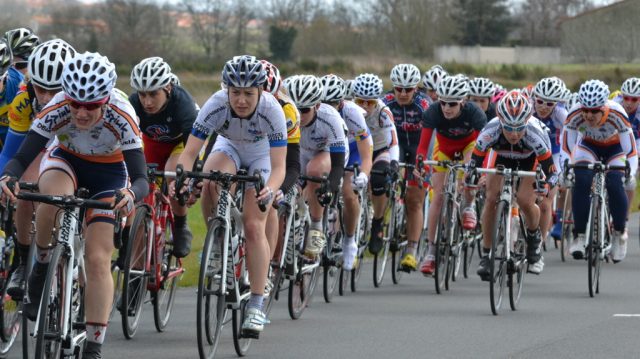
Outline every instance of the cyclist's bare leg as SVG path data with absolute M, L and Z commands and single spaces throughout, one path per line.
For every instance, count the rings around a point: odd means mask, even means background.
M 17 200 L 16 211 L 14 216 L 17 233 L 16 233 L 19 245 L 30 246 L 31 240 L 29 234 L 31 230 L 31 221 L 33 212 L 39 203 L 36 202 Z M 42 157 L 42 153 L 41 152 L 27 168 L 20 180 L 26 182 L 34 182 L 38 180 L 39 168 Z
M 203 190 L 201 200 L 201 208 L 204 220 L 208 220 L 212 215 L 212 211 L 216 208 L 218 201 L 218 197 L 220 192 L 219 187 L 215 182 L 208 181 L 204 181 Z M 222 172 L 235 174 L 237 170 L 234 161 L 221 152 L 212 152 L 207 159 L 203 168 L 204 173 L 214 170 L 218 170 Z
M 307 165 L 306 172 L 307 176 L 320 177 L 329 173 L 331 166 L 331 160 L 328 152 L 320 152 L 311 159 Z M 321 221 L 323 217 L 323 207 L 318 202 L 316 191 L 321 185 L 318 183 L 308 181 L 306 184 L 305 193 L 305 197 L 309 205 L 309 211 L 312 221 Z
M 424 206 L 424 202 L 427 190 L 426 188 L 420 188 L 416 186 L 408 186 L 405 197 L 405 201 L 407 221 L 407 238 L 409 242 L 417 243 L 419 240 L 421 235 L 424 218 L 423 208 Z
M 536 194 L 533 186 L 535 178 L 527 177 L 526 178 L 522 178 L 518 189 L 517 198 L 517 202 L 525 218 L 527 229 L 532 232 L 539 228 L 540 222 L 540 209 L 536 203 L 537 194 Z
M 247 251 L 246 255 L 247 261 L 247 267 L 249 274 L 251 293 L 262 295 L 264 292 L 268 271 L 269 263 L 271 257 L 266 235 L 266 227 L 267 213 L 260 210 L 257 203 L 255 188 L 247 189 L 244 197 L 243 218 L 246 240 Z
M 268 209 L 268 213 L 266 225 L 266 232 L 270 255 L 269 258 L 275 259 L 274 256 L 278 243 L 281 238 L 280 227 L 278 219 L 277 210 L 271 206 Z
M 85 285 L 85 296 L 86 318 L 87 322 L 98 323 L 107 323 L 109 318 L 113 297 L 113 279 L 111 273 L 111 257 L 114 249 L 113 242 L 113 236 L 114 226 L 110 223 L 96 221 L 88 225 L 85 231 L 85 268 L 87 276 L 87 281 Z
M 75 189 L 73 180 L 67 173 L 56 169 L 50 169 L 41 174 L 39 181 L 39 190 L 41 194 L 58 195 L 72 195 Z M 52 229 L 54 225 L 56 214 L 60 211 L 57 207 L 41 203 L 36 210 L 36 243 L 41 248 L 46 248 L 52 242 Z
M 540 218 L 539 222 L 541 233 L 542 238 L 545 239 L 546 238 L 553 223 L 553 199 L 557 193 L 557 187 L 554 187 L 549 193 L 547 197 L 543 197 L 543 199 L 539 206 L 540 214 Z
M 345 172 L 342 189 L 342 194 L 344 202 L 345 210 L 343 213 L 346 236 L 349 237 L 354 236 L 360 213 L 360 204 L 357 196 L 353 189 L 351 181 L 353 174 L 352 172 Z
M 495 225 L 496 205 L 502 186 L 503 180 L 502 176 L 491 174 L 486 174 L 486 185 L 485 189 L 486 197 L 481 218 L 482 222 L 482 232 L 483 236 L 482 245 L 485 250 L 491 248 L 492 242 L 492 237 Z

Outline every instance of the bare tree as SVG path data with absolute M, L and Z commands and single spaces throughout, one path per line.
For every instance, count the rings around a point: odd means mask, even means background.
M 228 27 L 230 22 L 231 4 L 230 0 L 183 0 L 184 5 L 191 16 L 193 30 L 207 57 L 219 59 L 225 57 L 221 52 L 222 42 L 226 33 L 229 31 Z
M 564 18 L 584 11 L 594 6 L 592 0 L 527 0 L 523 4 L 519 13 L 521 28 L 521 42 L 526 45 L 539 46 L 557 46 L 560 42 L 560 21 Z

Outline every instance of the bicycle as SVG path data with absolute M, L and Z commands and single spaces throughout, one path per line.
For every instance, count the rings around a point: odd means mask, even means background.
M 464 170 L 464 165 L 462 162 L 462 157 L 460 153 L 456 153 L 453 160 L 436 161 L 430 160 L 425 161 L 425 164 L 437 166 L 446 168 L 446 176 L 443 187 L 443 200 L 440 215 L 436 224 L 435 238 L 434 243 L 436 249 L 435 254 L 435 268 L 434 275 L 436 292 L 441 295 L 443 287 L 449 291 L 449 279 L 455 281 L 460 268 L 463 243 L 460 201 L 461 203 L 461 196 L 460 185 L 458 179 L 458 173 Z
M 251 293 L 249 287 L 248 272 L 246 266 L 246 251 L 242 217 L 243 196 L 245 183 L 254 183 L 258 194 L 264 185 L 263 180 L 258 171 L 252 176 L 246 175 L 246 171 L 240 170 L 237 175 L 217 171 L 205 172 L 186 171 L 179 164 L 176 169 L 176 189 L 180 189 L 187 178 L 216 182 L 221 186 L 217 207 L 208 222 L 208 226 L 201 258 L 197 295 L 197 336 L 199 358 L 214 358 L 223 326 L 229 322 L 228 309 L 232 310 L 231 320 L 233 332 L 234 348 L 239 356 L 247 355 L 252 339 L 259 339 L 259 334 L 241 330 L 245 318 L 248 300 Z M 231 188 L 234 183 L 238 184 L 235 196 Z M 266 205 L 260 203 L 260 209 L 266 212 Z
M 132 339 L 137 330 L 142 312 L 142 306 L 145 300 L 147 291 L 151 292 L 151 298 L 154 310 L 154 324 L 158 332 L 163 332 L 168 324 L 175 298 L 177 283 L 184 272 L 181 259 L 172 256 L 172 238 L 173 216 L 168 195 L 168 185 L 166 179 L 175 177 L 175 172 L 157 170 L 158 164 L 147 164 L 147 172 L 149 183 L 149 194 L 136 207 L 135 213 L 130 230 L 130 237 L 124 252 L 124 263 L 122 283 L 121 310 L 123 333 L 127 339 Z
M 573 238 L 573 233 L 574 225 L 572 207 L 573 188 L 575 181 L 575 176 L 573 172 L 569 170 L 568 164 L 568 160 L 565 161 L 564 173 L 565 183 L 569 185 L 565 188 L 562 224 L 560 247 L 560 253 L 562 262 L 565 262 L 567 257 L 569 256 L 569 250 L 570 244 Z
M 515 198 L 520 178 L 527 177 L 536 177 L 536 183 L 541 183 L 542 173 L 540 167 L 535 171 L 529 171 L 513 170 L 500 165 L 493 169 L 478 168 L 474 170 L 479 173 L 499 175 L 504 177 L 502 188 L 496 206 L 496 214 L 495 225 L 492 237 L 492 244 L 490 254 L 490 302 L 492 313 L 497 316 L 502 303 L 504 287 L 508 284 L 509 290 L 509 297 L 511 309 L 515 311 L 521 297 L 523 287 L 524 277 L 528 263 L 526 257 L 526 241 L 525 222 L 523 217 L 517 209 L 518 208 Z
M 481 259 L 482 253 L 480 248 L 480 244 L 482 237 L 482 227 L 481 221 L 477 221 L 475 229 L 467 230 L 463 228 L 462 232 L 463 236 L 462 251 L 463 265 L 463 274 L 464 278 L 468 278 L 470 271 L 471 263 L 473 262 L 474 252 L 477 252 Z M 474 198 L 474 206 L 477 213 L 482 213 L 485 195 L 483 188 L 478 189 Z
M 62 214 L 59 220 L 60 227 L 54 231 L 55 241 L 52 245 L 53 249 L 36 320 L 34 331 L 31 336 L 35 338 L 35 358 L 80 357 L 83 347 L 86 342 L 86 326 L 84 316 L 84 285 L 86 278 L 84 263 L 84 243 L 81 230 L 81 216 L 80 209 L 90 208 L 112 210 L 112 203 L 98 200 L 86 199 L 87 191 L 80 188 L 75 195 L 47 195 L 22 191 L 17 194 L 17 198 L 23 200 L 46 203 L 61 208 Z M 116 204 L 119 200 L 120 195 L 116 195 Z
M 339 293 L 342 297 L 347 291 L 347 286 L 350 286 L 351 292 L 356 292 L 357 288 L 357 283 L 360 277 L 365 252 L 368 246 L 370 236 L 371 222 L 371 212 L 367 188 L 360 190 L 353 189 L 357 196 L 359 205 L 359 218 L 357 222 L 355 232 L 358 249 L 355 261 L 352 270 L 348 271 L 341 267 L 339 286 Z M 352 171 L 355 179 L 360 172 L 359 164 L 356 162 L 352 168 L 345 168 L 346 171 Z
M 585 248 L 588 271 L 588 287 L 590 297 L 594 297 L 599 291 L 601 263 L 607 256 L 611 249 L 612 228 L 605 182 L 606 178 L 605 172 L 613 170 L 625 172 L 625 178 L 628 180 L 630 173 L 628 161 L 625 166 L 604 164 L 600 162 L 586 163 L 568 164 L 567 168 L 592 170 L 594 173 L 592 184 L 591 200 L 588 219 L 585 232 L 586 236 Z

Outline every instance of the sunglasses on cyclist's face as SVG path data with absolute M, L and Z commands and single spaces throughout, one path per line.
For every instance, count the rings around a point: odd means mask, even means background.
M 67 98 L 68 102 L 69 100 L 69 105 L 74 109 L 78 109 L 83 108 L 87 110 L 88 111 L 92 111 L 97 109 L 103 106 L 108 100 L 108 97 L 103 100 L 95 102 L 87 102 L 89 103 L 79 102 L 74 100 L 68 97 Z
M 639 101 L 640 99 L 640 97 L 627 96 L 623 96 L 623 100 L 626 102 L 632 102 L 634 103 Z
M 588 113 L 592 114 L 596 114 L 602 111 L 600 107 L 596 108 L 582 108 L 581 111 L 586 114 Z
M 27 68 L 28 66 L 28 61 L 17 61 L 19 62 L 15 62 L 14 65 L 15 69 L 19 70 L 23 70 Z
M 515 127 L 502 124 L 502 128 L 507 132 L 521 132 L 525 130 L 526 126 L 526 124 L 524 125 Z
M 439 100 L 440 105 L 443 107 L 451 107 L 453 108 L 459 106 L 461 103 L 461 101 L 455 101 L 451 102 L 442 100 Z
M 536 99 L 536 104 L 540 105 L 544 105 L 548 107 L 552 107 L 556 105 L 556 102 L 550 101 L 545 101 L 541 99 Z
M 399 93 L 406 92 L 404 93 L 408 94 L 412 93 L 415 89 L 414 87 L 410 88 L 398 87 L 394 87 L 394 90 Z
M 310 107 L 306 108 L 300 108 L 298 109 L 301 114 L 306 114 L 310 112 L 312 108 L 313 107 Z
M 371 106 L 376 105 L 378 100 L 376 99 L 367 99 L 355 98 L 354 101 L 357 105 L 364 106 Z

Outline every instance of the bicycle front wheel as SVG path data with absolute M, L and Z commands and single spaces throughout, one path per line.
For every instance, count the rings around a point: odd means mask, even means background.
M 10 350 L 15 342 L 17 336 L 20 331 L 22 317 L 20 313 L 20 302 L 13 300 L 7 293 L 7 289 L 10 277 L 2 281 L 2 296 L 0 306 L 0 322 L 2 326 L 0 334 L 0 355 L 6 355 Z
M 500 201 L 497 206 L 495 225 L 490 256 L 490 301 L 492 313 L 497 315 L 501 306 L 506 279 L 506 251 L 508 250 L 505 237 L 506 229 L 509 224 L 510 217 L 507 213 L 507 205 L 505 201 Z
M 441 294 L 446 285 L 445 283 L 448 273 L 449 265 L 450 247 L 449 236 L 450 232 L 453 228 L 450 227 L 453 205 L 452 200 L 448 194 L 445 194 L 443 201 L 441 212 L 436 228 L 436 238 L 434 244 L 436 249 L 435 258 L 435 269 L 434 276 L 436 293 Z
M 63 312 L 68 309 L 62 307 L 65 300 L 65 283 L 72 279 L 67 277 L 67 270 L 70 265 L 68 256 L 64 251 L 64 247 L 60 245 L 55 247 L 51 258 L 38 313 L 38 323 L 36 339 L 35 356 L 36 359 L 45 358 L 56 358 L 61 357 L 62 339 L 67 333 L 62 333 L 63 321 Z
M 222 267 L 222 259 L 225 231 L 225 226 L 220 220 L 214 220 L 210 225 L 206 235 L 202 254 L 199 275 L 197 298 L 197 339 L 200 358 L 212 359 L 215 355 L 219 341 L 223 324 L 226 319 L 227 309 L 225 293 L 221 293 L 222 274 L 227 270 Z
M 135 216 L 130 230 L 130 234 L 125 253 L 125 259 L 120 306 L 123 333 L 126 339 L 131 339 L 135 334 L 139 325 L 142 313 L 142 308 L 146 297 L 148 277 L 145 271 L 147 254 L 150 249 L 148 247 L 148 239 L 152 232 L 149 211 L 145 206 L 137 207 Z
M 178 281 L 181 275 L 182 267 L 181 263 L 178 259 L 171 255 L 172 249 L 167 247 L 155 249 L 162 252 L 162 262 L 160 266 L 162 280 L 157 291 L 152 293 L 152 300 L 154 311 L 154 321 L 157 332 L 163 332 L 169 321 L 174 303 L 177 286 Z M 168 225 L 163 238 L 170 238 L 170 226 Z M 155 263 L 153 265 L 157 267 Z
M 560 246 L 560 250 L 561 260 L 564 262 L 569 254 L 568 252 L 572 236 L 573 228 L 573 216 L 571 208 L 572 200 L 572 189 L 568 188 L 565 192 L 565 196 L 563 210 L 562 224 L 562 228 Z
M 588 277 L 589 293 L 590 297 L 594 297 L 598 293 L 600 269 L 601 262 L 600 255 L 601 250 L 599 238 L 600 231 L 604 231 L 599 213 L 600 209 L 600 205 L 598 198 L 594 196 L 592 199 L 590 213 L 591 229 L 587 234 L 586 256 L 588 268 Z
M 515 311 L 521 297 L 523 287 L 524 277 L 527 265 L 526 256 L 526 252 L 525 235 L 522 230 L 522 226 L 518 224 L 517 229 L 518 233 L 516 242 L 515 242 L 512 256 L 512 260 L 509 266 L 508 274 L 509 276 L 508 280 L 510 304 L 512 310 Z
M 358 255 L 350 276 L 351 280 L 350 282 L 352 292 L 356 292 L 358 283 L 361 273 L 362 267 L 364 260 L 364 254 L 368 245 L 368 241 L 370 237 L 371 232 L 370 228 L 371 224 L 371 216 L 368 197 L 366 195 L 361 206 L 359 223 L 357 236 L 358 250 Z

